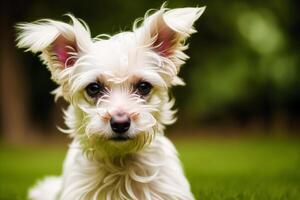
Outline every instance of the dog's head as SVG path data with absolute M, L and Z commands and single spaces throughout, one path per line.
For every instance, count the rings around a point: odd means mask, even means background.
M 55 93 L 57 97 L 63 96 L 72 106 L 66 111 L 66 120 L 71 136 L 77 138 L 86 150 L 94 150 L 117 153 L 125 153 L 139 150 L 151 142 L 155 134 L 162 134 L 164 126 L 174 122 L 174 113 L 171 109 L 174 101 L 169 98 L 168 90 L 171 86 L 184 84 L 182 80 L 177 76 L 181 66 L 188 57 L 182 52 L 188 47 L 183 43 L 194 31 L 193 24 L 203 12 L 205 8 L 191 8 L 171 9 L 162 8 L 152 14 L 147 13 L 142 23 L 136 21 L 132 32 L 123 32 L 112 36 L 100 35 L 92 39 L 87 25 L 83 22 L 70 15 L 72 23 L 70 24 L 52 20 L 42 20 L 32 23 L 19 24 L 18 46 L 33 52 L 41 52 L 40 57 L 51 72 L 52 78 L 59 86 Z

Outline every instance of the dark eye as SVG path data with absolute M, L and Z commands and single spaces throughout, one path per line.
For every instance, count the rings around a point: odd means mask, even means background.
M 87 94 L 91 97 L 95 97 L 99 95 L 101 92 L 103 88 L 103 85 L 99 84 L 101 83 L 93 82 L 95 83 L 91 83 L 87 86 L 86 87 L 85 89 Z
M 140 95 L 144 96 L 150 93 L 151 90 L 153 86 L 149 83 L 144 81 L 143 81 L 141 82 L 140 82 L 136 85 L 137 93 Z

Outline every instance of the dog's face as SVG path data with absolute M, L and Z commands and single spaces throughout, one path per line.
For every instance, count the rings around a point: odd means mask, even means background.
M 72 25 L 52 20 L 43 20 L 35 23 L 19 25 L 20 32 L 18 46 L 27 48 L 33 52 L 41 52 L 41 59 L 46 63 L 52 74 L 52 79 L 58 83 L 59 87 L 56 91 L 57 97 L 62 96 L 72 105 L 66 113 L 66 123 L 70 129 L 71 136 L 77 138 L 87 150 L 94 150 L 117 153 L 126 153 L 139 150 L 151 142 L 155 134 L 162 134 L 164 126 L 174 122 L 172 107 L 174 101 L 169 99 L 168 90 L 172 85 L 179 85 L 184 83 L 177 75 L 181 66 L 188 57 L 182 52 L 188 47 L 184 45 L 185 39 L 192 33 L 194 33 L 193 24 L 203 12 L 205 8 L 188 8 L 169 10 L 162 8 L 150 16 L 146 16 L 142 25 L 138 28 L 135 22 L 134 31 L 120 33 L 111 37 L 101 35 L 92 40 L 89 30 L 85 24 L 80 22 L 71 15 Z

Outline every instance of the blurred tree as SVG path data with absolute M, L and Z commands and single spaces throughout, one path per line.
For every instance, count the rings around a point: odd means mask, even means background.
M 1 132 L 6 140 L 12 142 L 19 142 L 27 136 L 26 134 L 30 133 L 29 128 L 29 121 L 27 120 L 28 112 L 27 106 L 26 106 L 28 97 L 27 96 L 27 82 L 24 77 L 24 70 L 23 66 L 18 58 L 14 44 L 14 32 L 12 28 L 17 18 L 22 14 L 21 10 L 15 8 L 15 5 L 11 2 L 1 2 L 1 21 L 0 26 L 2 27 L 1 32 L 0 42 L 1 46 L 0 50 L 1 82 L 1 111 L 2 116 L 1 125 Z

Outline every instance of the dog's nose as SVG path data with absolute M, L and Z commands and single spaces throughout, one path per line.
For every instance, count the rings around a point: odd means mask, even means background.
M 116 115 L 111 117 L 110 122 L 111 127 L 114 132 L 120 134 L 122 134 L 126 132 L 130 127 L 131 120 L 130 119 L 126 113 L 117 113 Z

